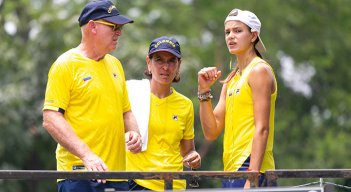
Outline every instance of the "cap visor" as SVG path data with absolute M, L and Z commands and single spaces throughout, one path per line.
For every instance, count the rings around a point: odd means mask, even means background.
M 116 24 L 120 24 L 120 25 L 128 23 L 133 23 L 134 21 L 128 18 L 121 15 L 116 16 L 103 18 L 101 18 L 109 22 Z

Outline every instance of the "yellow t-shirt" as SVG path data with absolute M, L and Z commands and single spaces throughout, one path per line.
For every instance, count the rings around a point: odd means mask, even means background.
M 237 171 L 248 157 L 251 153 L 253 137 L 255 129 L 253 107 L 253 103 L 251 89 L 248 83 L 248 76 L 253 67 L 260 63 L 264 63 L 268 65 L 265 61 L 257 57 L 245 68 L 241 77 L 238 73 L 229 81 L 227 86 L 226 103 L 225 124 L 223 160 L 225 171 Z M 274 125 L 275 104 L 277 93 L 277 86 L 275 92 L 271 96 L 271 103 L 269 127 L 269 135 L 265 153 L 260 172 L 264 172 L 269 169 L 274 169 L 275 165 L 273 155 Z M 273 74 L 274 74 L 273 70 L 270 66 Z M 275 76 L 274 78 L 276 83 Z
M 194 123 L 194 112 L 191 100 L 180 94 L 172 88 L 173 93 L 167 97 L 161 99 L 151 93 L 150 102 L 150 111 L 147 150 L 140 153 L 134 154 L 127 151 L 127 170 L 132 171 L 183 171 L 183 158 L 180 153 L 180 140 L 189 140 L 194 138 L 194 131 L 193 127 Z M 137 184 L 152 190 L 160 191 L 164 190 L 164 180 L 134 180 Z M 185 189 L 186 185 L 185 180 L 173 180 L 173 189 Z
M 74 131 L 90 148 L 95 153 L 107 164 L 109 170 L 114 171 L 125 170 L 126 166 L 125 161 L 125 153 L 123 113 L 130 110 L 130 105 L 126 88 L 124 72 L 121 64 L 119 60 L 112 56 L 107 54 L 102 60 L 98 61 L 92 60 L 77 53 L 75 49 L 71 49 L 59 57 L 52 66 L 49 72 L 44 106 L 43 110 L 53 110 L 55 111 L 64 110 L 64 117 L 72 127 Z M 56 150 L 57 170 L 62 171 L 67 171 L 72 170 L 72 166 L 77 165 L 83 165 L 81 160 L 69 152 L 59 144 Z

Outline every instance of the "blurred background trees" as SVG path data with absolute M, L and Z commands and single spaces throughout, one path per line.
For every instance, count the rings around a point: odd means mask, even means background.
M 291 0 L 282 1 L 278 0 L 253 1 L 241 0 L 231 1 L 219 0 L 215 1 L 207 0 L 135 0 L 131 1 L 113 1 L 122 13 L 134 19 L 135 23 L 125 26 L 117 50 L 111 53 L 122 61 L 127 79 L 142 79 L 145 66 L 145 57 L 152 39 L 164 35 L 176 37 L 180 42 L 183 55 L 181 70 L 181 81 L 174 87 L 179 91 L 193 100 L 195 111 L 196 146 L 203 158 L 202 170 L 222 170 L 222 136 L 214 142 L 204 141 L 198 114 L 197 87 L 197 73 L 202 67 L 216 66 L 223 70 L 224 76 L 228 74 L 230 57 L 224 41 L 223 22 L 229 11 L 234 8 L 246 9 L 255 12 L 262 22 L 261 37 L 268 50 L 264 55 L 274 68 L 278 81 L 278 94 L 275 123 L 275 156 L 277 169 L 322 168 L 351 168 L 351 139 L 351 71 L 349 63 L 351 59 L 351 32 L 351 10 L 348 5 L 348 0 L 301 1 Z M 82 8 L 87 1 L 77 0 L 0 0 L 0 169 L 42 169 L 55 170 L 55 154 L 56 143 L 42 127 L 42 108 L 48 71 L 50 66 L 61 53 L 79 44 L 81 35 L 77 20 Z M 0 191 L 56 191 L 55 181 L 12 181 L 0 180 Z M 215 97 L 213 103 L 217 103 L 221 86 L 217 82 L 213 89 Z M 200 183 L 202 187 L 219 187 L 219 183 L 204 181 Z M 281 181 L 281 185 L 297 185 L 307 181 L 289 181 Z M 351 185 L 349 180 L 338 180 L 337 183 Z

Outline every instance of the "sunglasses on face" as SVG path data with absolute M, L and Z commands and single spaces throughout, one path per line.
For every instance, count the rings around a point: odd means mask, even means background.
M 94 22 L 108 26 L 110 26 L 111 27 L 113 31 L 121 31 L 123 27 L 123 25 L 120 25 L 107 22 L 103 21 L 94 21 Z

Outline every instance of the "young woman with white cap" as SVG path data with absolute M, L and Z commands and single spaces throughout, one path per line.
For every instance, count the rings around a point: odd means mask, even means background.
M 232 54 L 236 56 L 236 67 L 227 77 L 224 81 L 219 101 L 214 110 L 211 101 L 212 97 L 210 87 L 220 78 L 221 72 L 215 67 L 209 67 L 201 69 L 198 73 L 198 97 L 200 101 L 200 117 L 204 135 L 207 140 L 215 140 L 221 133 L 224 129 L 223 157 L 224 171 L 257 171 L 261 173 L 259 181 L 260 186 L 264 185 L 264 172 L 267 170 L 275 169 L 275 165 L 273 155 L 274 121 L 275 104 L 277 93 L 277 82 L 272 68 L 266 61 L 262 59 L 261 53 L 266 50 L 261 38 L 260 33 L 261 23 L 255 14 L 249 11 L 245 11 L 238 9 L 233 9 L 226 18 L 224 23 L 225 27 L 225 38 L 228 50 Z M 226 180 L 221 183 L 224 188 L 249 188 L 251 183 L 247 180 Z

